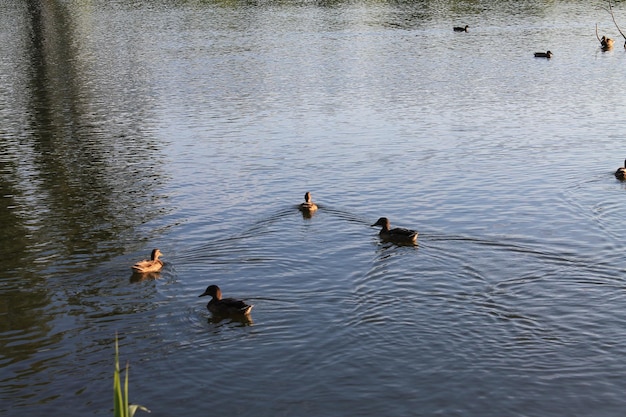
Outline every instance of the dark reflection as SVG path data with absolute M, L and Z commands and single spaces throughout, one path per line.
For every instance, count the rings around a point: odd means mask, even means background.
M 150 213 L 153 199 L 152 191 L 160 181 L 159 175 L 152 168 L 159 159 L 158 148 L 151 139 L 135 132 L 120 130 L 120 120 L 116 121 L 117 128 L 105 129 L 101 125 L 114 124 L 109 120 L 112 103 L 99 103 L 104 107 L 94 108 L 91 98 L 89 73 L 83 71 L 77 45 L 80 34 L 76 32 L 70 14 L 61 3 L 32 1 L 29 6 L 32 22 L 31 68 L 30 109 L 31 140 L 34 153 L 33 169 L 44 195 L 43 207 L 37 207 L 35 214 L 43 211 L 47 216 L 39 220 L 47 225 L 45 239 L 59 241 L 59 248 L 64 250 L 64 255 L 71 256 L 77 253 L 99 253 L 104 257 L 115 256 L 123 251 L 123 247 L 110 247 L 104 252 L 101 248 L 103 242 L 115 242 L 132 233 L 134 226 L 144 222 L 157 213 Z M 103 259 L 92 257 L 93 264 L 99 263 Z M 141 118 L 134 118 L 134 130 Z M 153 163 L 145 165 L 141 163 L 147 159 Z M 131 113 L 125 117 L 133 118 Z
M 254 323 L 252 319 L 249 315 L 213 315 L 208 318 L 208 323 L 211 324 L 231 324 L 229 323 L 237 324 L 243 327 L 253 325 Z
M 14 271 L 20 268 L 21 264 L 20 260 L 24 258 L 29 245 L 28 232 L 23 223 L 23 220 L 17 212 L 18 204 L 16 200 L 16 190 L 11 182 L 15 182 L 16 178 L 10 178 L 13 167 L 3 166 L 3 171 L 0 177 L 0 225 L 0 241 L 3 243 L 0 246 L 0 255 L 2 259 L 2 265 L 1 269 L 5 272 L 4 277 L 8 271 Z
M 109 80 L 97 77 L 101 75 L 115 77 L 115 73 L 99 75 L 80 41 L 84 36 L 74 21 L 76 17 L 64 2 L 31 0 L 27 3 L 28 25 L 24 28 L 30 41 L 24 45 L 28 59 L 22 88 L 16 90 L 20 99 L 14 111 L 24 116 L 27 125 L 7 134 L 20 138 L 19 146 L 8 147 L 4 156 L 8 161 L 2 178 L 15 190 L 11 194 L 28 194 L 33 197 L 21 199 L 17 206 L 28 217 L 5 223 L 10 230 L 17 221 L 25 221 L 34 226 L 30 246 L 36 245 L 43 251 L 52 251 L 63 258 L 65 267 L 89 267 L 124 252 L 124 246 L 114 242 L 137 241 L 135 227 L 161 215 L 163 210 L 157 207 L 159 196 L 154 194 L 164 179 L 158 170 L 161 148 L 150 136 L 147 121 L 146 109 L 142 106 L 141 91 L 133 90 L 134 98 L 115 92 L 104 94 L 96 89 L 107 87 Z M 15 241 L 10 244 L 16 264 L 24 261 L 26 244 Z M 120 91 L 129 91 L 122 85 L 133 80 L 115 79 Z M 21 170 L 21 176 L 11 171 Z
M 159 169 L 162 147 L 150 134 L 150 110 L 142 99 L 143 85 L 125 88 L 124 84 L 137 81 L 119 77 L 118 71 L 98 72 L 98 62 L 89 54 L 83 41 L 87 36 L 76 23 L 79 11 L 76 6 L 63 1 L 29 0 L 17 11 L 23 18 L 16 27 L 22 41 L 12 46 L 22 61 L 14 66 L 21 71 L 8 77 L 13 94 L 5 97 L 3 119 L 3 145 L 0 151 L 0 220 L 1 224 L 0 305 L 0 356 L 11 362 L 39 354 L 43 347 L 61 342 L 64 333 L 54 331 L 52 322 L 63 315 L 84 313 L 85 297 L 72 296 L 91 286 L 98 293 L 89 295 L 101 311 L 110 306 L 98 300 L 104 298 L 109 287 L 84 281 L 85 272 L 124 252 L 126 241 L 135 245 L 141 239 L 136 228 L 163 214 L 161 198 L 157 193 L 164 180 Z M 117 87 L 108 93 L 103 92 L 113 84 Z M 119 65 L 139 65 L 124 62 Z
M 50 301 L 46 289 L 42 289 L 34 291 L 16 290 L 2 291 L 0 298 L 0 314 L 2 318 L 0 322 L 0 334 L 13 336 L 0 338 L 0 355 L 10 362 L 18 362 L 27 359 L 43 347 L 57 342 L 62 338 L 60 334 L 47 338 L 48 334 L 51 330 L 50 320 L 51 316 L 45 312 Z
M 419 243 L 401 242 L 390 240 L 389 240 L 379 237 L 380 241 L 380 245 L 383 249 L 387 249 L 393 247 L 412 247 L 416 249 L 419 247 Z

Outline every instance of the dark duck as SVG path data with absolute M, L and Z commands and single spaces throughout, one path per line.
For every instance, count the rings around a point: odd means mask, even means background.
M 220 288 L 216 285 L 211 285 L 198 297 L 211 296 L 212 298 L 207 305 L 207 309 L 213 314 L 219 316 L 230 316 L 234 315 L 239 316 L 248 316 L 253 306 L 247 304 L 243 301 L 231 298 L 222 298 L 222 293 Z
M 381 239 L 397 243 L 411 244 L 415 244 L 418 236 L 418 232 L 414 230 L 403 228 L 390 228 L 390 221 L 385 217 L 380 217 L 377 222 L 372 225 L 372 227 L 376 226 L 380 226 L 382 227 L 379 233 Z

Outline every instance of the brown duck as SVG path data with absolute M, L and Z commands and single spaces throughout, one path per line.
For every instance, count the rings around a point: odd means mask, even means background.
M 159 249 L 155 249 L 151 252 L 151 256 L 150 260 L 143 260 L 136 263 L 131 267 L 134 273 L 146 273 L 157 272 L 161 270 L 163 263 L 159 258 L 162 254 Z
M 299 205 L 299 210 L 306 214 L 311 214 L 315 212 L 318 208 L 316 204 L 311 201 L 311 194 L 310 192 L 306 192 L 304 196 L 305 202 Z

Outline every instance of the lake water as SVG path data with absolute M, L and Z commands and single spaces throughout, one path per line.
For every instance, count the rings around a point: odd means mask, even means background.
M 604 2 L 570 1 L 153 1 L 8 0 L 0 5 L 0 256 L 0 415 L 111 415 L 114 335 L 119 334 L 121 362 L 130 361 L 130 401 L 149 407 L 153 416 L 622 416 L 626 405 L 626 262 L 622 252 L 626 226 L 626 187 L 612 176 L 626 157 L 626 50 Z M 250 322 L 212 319 L 201 294 L 209 283 L 221 286 L 225 296 L 242 298 L 254 305 Z M 417 247 L 382 243 L 371 225 L 381 216 L 389 217 L 393 225 L 419 229 Z M 129 267 L 157 246 L 164 254 L 165 268 L 158 276 L 135 280 Z M 304 218 L 297 208 L 307 190 L 321 207 L 312 218 Z M 616 39 L 614 51 L 601 52 L 595 33 L 596 22 L 600 33 Z M 616 20 L 626 29 L 626 4 L 614 7 Z M 552 60 L 533 58 L 534 51 L 553 51 Z M 470 32 L 456 34 L 451 27 L 467 24 Z

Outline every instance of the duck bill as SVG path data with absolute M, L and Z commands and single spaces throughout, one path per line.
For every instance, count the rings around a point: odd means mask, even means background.
M 205 292 L 198 296 L 199 297 L 201 297 L 209 295 L 206 291 Z

